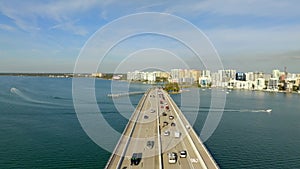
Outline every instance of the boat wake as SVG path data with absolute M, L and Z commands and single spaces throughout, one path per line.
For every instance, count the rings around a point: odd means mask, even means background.
M 269 115 L 272 111 L 272 109 L 214 109 L 204 108 L 200 108 L 200 111 L 205 111 L 218 112 L 222 112 L 220 111 L 227 112 L 245 112 L 243 113 L 251 112 L 255 113 L 256 112 L 268 113 Z
M 18 96 L 24 100 L 28 102 L 34 103 L 37 104 L 49 105 L 53 106 L 56 105 L 54 106 L 59 106 L 59 104 L 49 102 L 45 101 L 44 101 L 33 99 L 30 97 L 29 97 L 22 92 L 18 89 L 14 87 L 13 86 L 10 90 L 10 92 Z

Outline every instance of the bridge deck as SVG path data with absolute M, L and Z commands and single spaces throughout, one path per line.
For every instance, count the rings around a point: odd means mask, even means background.
M 140 102 L 127 125 L 116 147 L 114 152 L 111 157 L 106 166 L 107 169 L 123 169 L 136 168 L 151 169 L 155 168 L 160 169 L 169 169 L 184 168 L 182 169 L 219 168 L 201 141 L 171 97 L 164 91 L 157 88 L 153 88 L 146 92 Z M 133 153 L 138 153 L 142 155 L 141 161 L 137 160 L 137 164 L 131 164 L 135 161 L 131 160 Z M 170 163 L 168 155 L 167 154 L 173 152 L 177 154 L 176 163 Z M 186 150 L 188 156 L 184 157 L 180 157 L 179 151 Z M 154 143 L 152 147 L 151 143 Z

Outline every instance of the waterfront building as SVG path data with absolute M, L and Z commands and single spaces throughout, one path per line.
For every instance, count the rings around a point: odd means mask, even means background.
M 92 73 L 93 74 L 90 76 L 95 77 L 101 78 L 102 77 L 102 73 Z
M 219 87 L 227 87 L 229 81 L 235 79 L 236 74 L 236 70 L 233 70 L 230 69 L 226 70 L 218 70 L 217 74 L 218 75 L 214 74 L 214 78 L 212 78 L 212 82 L 214 86 Z
M 249 90 L 253 89 L 254 82 L 252 81 L 244 81 L 232 79 L 232 80 L 229 81 L 227 88 L 240 89 L 245 89 Z
M 278 87 L 279 79 L 277 77 L 273 77 L 269 79 L 268 85 L 267 89 L 270 90 L 274 91 L 278 91 Z
M 197 82 L 199 79 L 201 72 L 202 71 L 198 70 L 192 69 L 194 70 L 190 70 L 190 78 L 192 78 L 193 82 Z
M 179 78 L 180 76 L 179 71 L 180 73 L 181 69 L 172 69 L 170 74 L 171 82 L 175 83 L 179 83 Z
M 127 75 L 127 80 L 132 81 L 140 81 L 144 79 L 144 77 L 143 72 L 137 71 L 137 70 L 133 72 L 128 72 Z
M 235 78 L 235 80 L 240 81 L 246 81 L 246 74 L 242 72 L 237 72 Z
M 211 77 L 207 77 L 203 76 L 204 77 L 199 77 L 199 85 L 201 85 L 201 87 L 209 87 L 209 86 L 211 83 Z
M 198 70 L 181 69 L 172 69 L 170 74 L 171 78 L 171 82 L 175 82 L 181 84 L 192 84 L 198 80 L 200 76 L 200 71 Z
M 279 78 L 282 74 L 283 73 L 279 71 L 281 70 L 276 69 L 274 70 L 272 70 L 272 78 L 276 78 L 279 79 Z
M 211 73 L 211 79 L 212 87 L 217 87 L 221 86 L 220 75 L 218 72 L 213 72 L 215 73 Z
M 208 70 L 202 70 L 201 73 L 201 75 L 199 76 L 204 77 L 211 77 L 211 72 Z
M 257 90 L 261 90 L 265 89 L 266 85 L 265 84 L 265 79 L 263 78 L 257 78 L 255 81 L 254 88 Z
M 255 81 L 254 77 L 254 73 L 252 72 L 248 72 L 244 74 L 246 74 L 246 81 Z
M 164 78 L 168 79 L 170 77 L 170 73 L 168 72 L 158 71 L 154 71 L 154 73 L 155 73 L 157 78 Z

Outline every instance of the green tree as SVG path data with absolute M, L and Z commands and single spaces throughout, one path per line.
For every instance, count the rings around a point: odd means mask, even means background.
M 180 90 L 179 84 L 177 83 L 169 83 L 165 84 L 165 85 L 164 89 L 169 92 L 179 92 Z

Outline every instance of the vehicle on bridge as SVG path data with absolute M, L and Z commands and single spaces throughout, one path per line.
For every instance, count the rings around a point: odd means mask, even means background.
M 177 154 L 174 152 L 170 152 L 172 153 L 168 153 L 168 162 L 171 164 L 175 164 L 177 161 Z
M 147 141 L 147 148 L 152 149 L 154 145 L 154 141 Z
M 133 165 L 139 165 L 139 164 L 142 159 L 142 153 L 133 153 L 131 160 L 131 165 L 135 164 Z
M 181 133 L 177 131 L 174 133 L 174 137 L 177 138 L 179 138 L 181 135 Z
M 170 135 L 170 131 L 165 131 L 164 134 L 164 136 L 169 136 Z
M 186 158 L 187 156 L 187 151 L 186 150 L 182 150 L 181 152 L 180 150 L 180 158 Z

